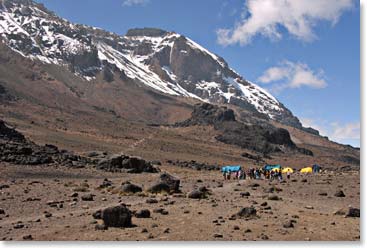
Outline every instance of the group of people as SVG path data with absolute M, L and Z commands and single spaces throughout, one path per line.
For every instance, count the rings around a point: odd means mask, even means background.
M 223 171 L 223 174 L 224 180 L 231 180 L 231 178 L 235 180 L 243 180 L 247 177 L 250 179 L 267 179 L 271 181 L 274 180 L 278 179 L 280 181 L 284 180 L 283 179 L 283 175 L 281 170 L 264 170 L 261 168 L 251 168 L 245 171 L 241 168 L 240 170 L 236 171 Z M 290 179 L 291 174 L 292 173 L 288 171 L 286 174 L 287 179 Z

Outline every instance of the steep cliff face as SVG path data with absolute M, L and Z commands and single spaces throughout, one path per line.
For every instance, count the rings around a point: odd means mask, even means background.
M 112 82 L 117 74 L 121 78 L 132 80 L 138 84 L 144 85 L 161 93 L 176 96 L 190 97 L 206 102 L 221 104 L 232 104 L 266 117 L 297 128 L 302 128 L 301 122 L 286 107 L 270 94 L 255 84 L 250 82 L 230 68 L 224 59 L 212 53 L 190 39 L 177 33 L 153 28 L 131 29 L 123 36 L 92 27 L 71 23 L 57 16 L 42 5 L 29 0 L 2 0 L 0 6 L 0 34 L 3 41 L 12 49 L 25 57 L 48 64 L 55 64 L 67 68 L 72 72 L 88 81 L 94 80 L 102 72 L 105 82 Z

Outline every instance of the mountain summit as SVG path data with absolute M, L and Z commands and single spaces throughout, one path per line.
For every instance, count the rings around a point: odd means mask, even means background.
M 262 88 L 247 80 L 229 67 L 226 61 L 218 55 L 212 53 L 192 40 L 177 33 L 154 28 L 139 28 L 131 29 L 124 35 L 119 35 L 93 27 L 71 23 L 57 16 L 42 5 L 29 0 L 2 0 L 0 7 L 0 34 L 4 43 L 12 49 L 25 57 L 47 64 L 53 64 L 65 67 L 75 74 L 88 81 L 96 79 L 97 75 L 102 74 L 105 81 L 112 82 L 117 75 L 122 79 L 132 80 L 138 84 L 147 86 L 161 93 L 177 96 L 196 98 L 201 101 L 219 104 L 232 104 L 281 123 L 302 129 L 300 121 L 281 103 L 274 97 Z M 314 132 L 318 131 L 308 130 Z

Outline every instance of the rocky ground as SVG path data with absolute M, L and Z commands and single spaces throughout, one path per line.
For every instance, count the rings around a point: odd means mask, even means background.
M 109 172 L 88 167 L 84 168 L 71 168 L 63 166 L 29 166 L 0 163 L 0 239 L 5 240 L 303 240 L 360 240 L 360 230 L 359 207 L 360 202 L 359 171 L 341 172 L 327 172 L 316 175 L 292 175 L 291 179 L 282 182 L 262 180 L 223 181 L 221 174 L 215 170 L 198 170 L 165 164 L 158 166 L 160 173 L 147 173 Z M 160 182 L 160 174 L 167 172 L 181 181 L 178 190 L 173 187 L 159 193 L 151 193 L 152 186 Z M 99 210 L 123 205 L 130 211 L 118 213 L 121 223 L 128 223 L 126 227 L 113 227 L 104 225 L 108 219 L 109 211 L 103 211 L 103 221 Z

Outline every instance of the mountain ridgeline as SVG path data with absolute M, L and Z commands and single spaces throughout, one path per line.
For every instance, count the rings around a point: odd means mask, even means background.
M 303 127 L 298 119 L 281 103 L 277 99 L 257 85 L 247 80 L 232 69 L 224 59 L 206 49 L 190 39 L 177 33 L 154 28 L 139 28 L 131 29 L 123 36 L 97 28 L 73 23 L 59 17 L 42 5 L 29 0 L 2 0 L 0 7 L 0 33 L 2 41 L 14 51 L 30 59 L 51 65 L 56 65 L 67 69 L 84 80 L 92 82 L 100 78 L 107 84 L 117 80 L 128 80 L 150 89 L 162 95 L 193 98 L 198 100 L 215 104 L 231 104 L 250 112 L 264 119 L 276 121 L 318 135 L 318 131 Z

